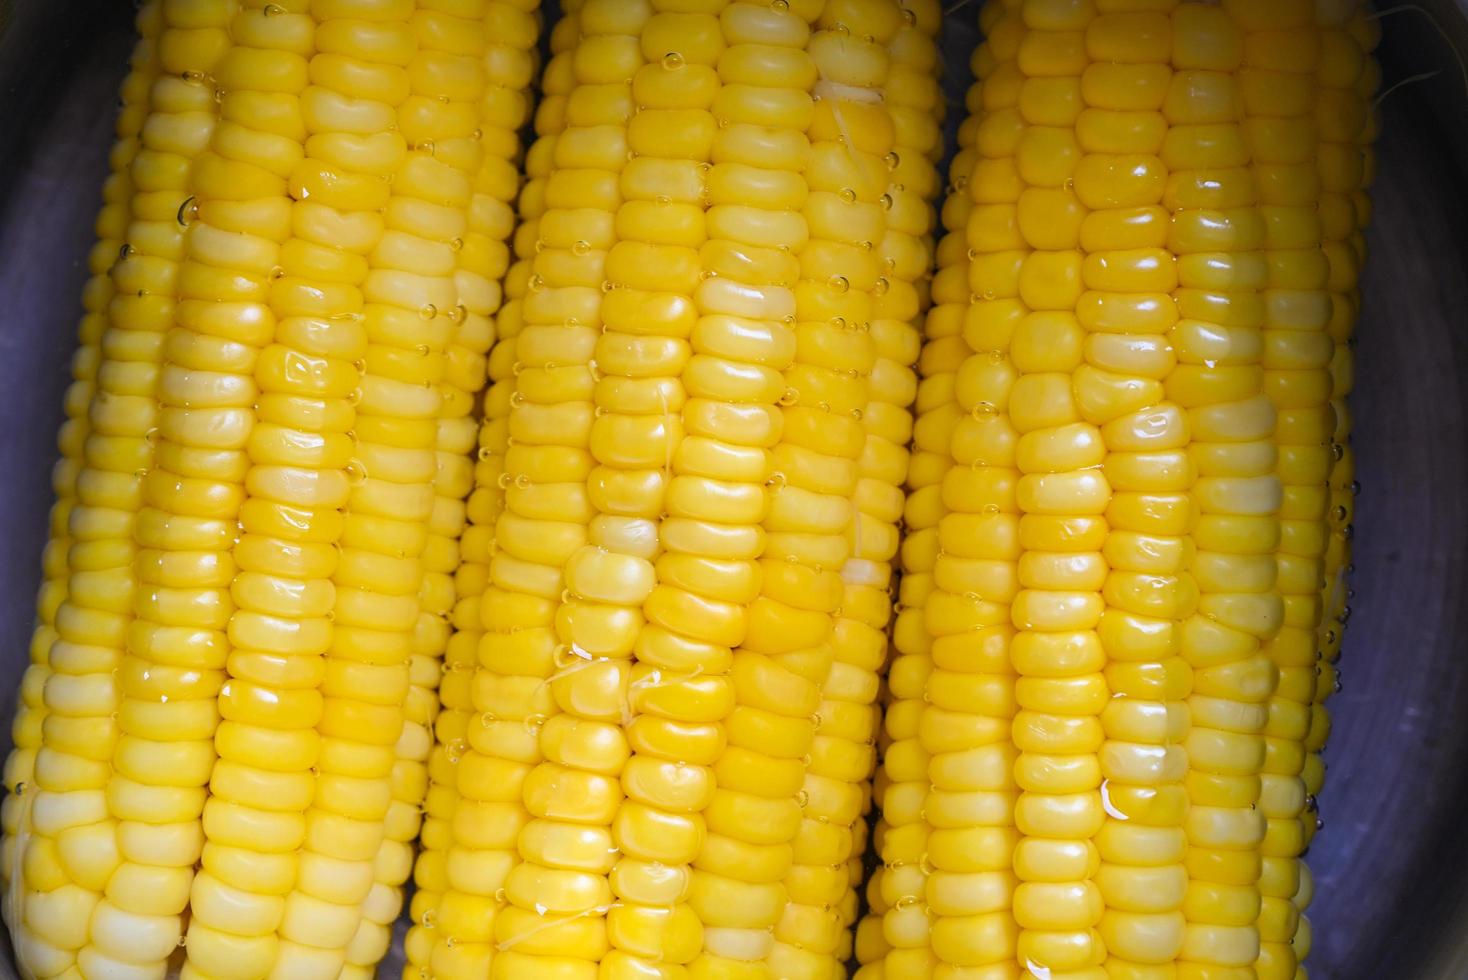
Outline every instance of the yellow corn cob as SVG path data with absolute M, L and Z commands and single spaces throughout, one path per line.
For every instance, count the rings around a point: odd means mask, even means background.
M 169 617 L 182 626 L 219 617 L 220 591 L 174 589 L 218 580 L 218 555 L 164 555 L 150 512 L 170 479 L 158 469 L 195 462 L 163 439 L 155 459 L 154 438 L 167 421 L 157 404 L 193 395 L 185 374 L 161 366 L 174 352 L 170 327 L 177 295 L 186 294 L 188 276 L 180 274 L 181 229 L 176 218 L 195 157 L 208 141 L 217 110 L 205 74 L 226 47 L 225 4 L 198 4 L 182 29 L 165 3 L 158 45 L 159 73 L 149 95 L 151 109 L 131 164 L 132 201 L 126 248 L 112 271 L 113 290 L 70 527 L 68 597 L 59 609 L 44 696 L 47 713 L 35 762 L 36 795 L 28 807 L 30 837 L 24 845 L 22 906 L 13 917 L 25 923 L 19 951 L 24 968 L 38 976 L 58 975 L 69 967 L 86 975 L 149 976 L 175 948 L 197 848 L 186 832 L 197 815 L 212 758 L 206 730 L 181 736 L 204 740 L 168 745 L 181 734 L 153 702 L 169 693 L 183 702 L 175 717 L 202 703 L 210 716 L 218 678 L 211 664 L 169 664 L 149 673 L 150 650 L 140 658 L 133 618 Z
M 419 855 L 415 871 L 416 890 L 410 912 L 414 923 L 405 942 L 404 978 L 417 978 L 429 970 L 436 936 L 432 930 L 445 884 L 445 858 L 451 844 L 457 796 L 455 764 L 463 752 L 473 707 L 470 685 L 481 631 L 478 601 L 488 579 L 494 521 L 504 501 L 498 482 L 505 444 L 504 425 L 509 407 L 505 387 L 513 385 L 513 338 L 518 332 L 528 271 L 525 260 L 532 251 L 517 249 L 518 262 L 507 270 L 500 267 L 509 257 L 496 246 L 503 243 L 513 217 L 509 201 L 496 198 L 490 176 L 518 153 L 518 129 L 528 113 L 528 84 L 535 62 L 524 35 L 501 37 L 494 27 L 526 24 L 513 7 L 493 2 L 487 7 L 485 68 L 488 85 L 481 108 L 481 124 L 486 133 L 485 162 L 469 222 L 474 244 L 465 246 L 475 264 L 470 269 L 461 253 L 461 275 L 474 274 L 493 284 L 504 275 L 504 306 L 491 293 L 470 309 L 458 344 L 494 342 L 493 354 L 475 372 L 486 371 L 494 386 L 485 395 L 483 428 L 474 425 L 470 416 L 440 421 L 440 458 L 447 450 L 445 441 L 459 425 L 468 421 L 480 447 L 473 474 L 474 489 L 462 514 L 464 527 L 452 580 L 454 602 L 446 622 L 452 633 L 443 644 L 442 678 L 437 691 L 442 708 L 433 720 Z M 535 180 L 534 149 L 526 167 Z M 556 36 L 552 35 L 552 50 L 559 50 Z
M 1262 134 L 1277 127 L 1314 138 L 1309 142 L 1257 139 L 1253 146 L 1253 169 L 1267 225 L 1264 342 L 1265 389 L 1276 410 L 1277 472 L 1283 491 L 1277 559 L 1278 587 L 1286 603 L 1284 625 L 1266 649 L 1279 672 L 1279 686 L 1269 704 L 1259 808 L 1267 821 L 1261 856 L 1258 974 L 1262 980 L 1293 980 L 1298 961 L 1292 945 L 1298 926 L 1294 897 L 1299 889 L 1298 858 L 1304 847 L 1302 815 L 1308 807 L 1302 773 L 1310 727 L 1321 621 L 1320 586 L 1328 532 L 1325 489 L 1333 464 L 1329 443 L 1334 424 L 1329 369 L 1335 348 L 1328 331 L 1334 306 L 1327 290 L 1329 267 L 1322 245 L 1324 212 L 1315 141 L 1348 123 L 1325 87 L 1327 77 L 1360 68 L 1357 44 L 1342 31 L 1337 35 L 1344 46 L 1332 47 L 1322 31 L 1318 63 L 1303 57 L 1281 68 L 1248 66 L 1243 76 L 1244 111 L 1249 125 Z M 1292 226 L 1300 229 L 1296 240 L 1279 240 Z M 1322 218 L 1301 223 L 1300 213 L 1319 213 Z M 1335 133 L 1336 141 L 1354 140 L 1354 132 Z
M 877 250 L 891 288 L 873 301 L 872 340 L 876 358 L 865 416 L 866 441 L 860 462 L 856 501 L 863 526 L 854 540 L 870 555 L 860 555 L 843 570 L 843 611 L 834 636 L 835 664 L 824 688 L 816 750 L 832 743 L 848 754 L 860 751 L 864 769 L 862 818 L 850 825 L 846 883 L 840 896 L 813 895 L 810 904 L 830 904 L 840 913 L 844 927 L 833 970 L 854 956 L 856 939 L 851 931 L 860 901 L 856 889 L 863 881 L 872 797 L 871 781 L 875 752 L 859 746 L 877 744 L 882 714 L 875 703 L 887 659 L 888 634 L 897 584 L 893 563 L 898 551 L 907 471 L 907 445 L 912 439 L 912 403 L 916 395 L 915 363 L 921 346 L 920 319 L 928 308 L 938 176 L 934 164 L 942 152 L 942 91 L 937 79 L 940 57 L 935 39 L 943 15 L 937 3 L 908 3 L 903 5 L 903 24 L 888 45 L 890 65 L 884 96 L 894 124 L 894 157 L 888 157 L 888 197 L 893 198 L 884 238 Z M 802 863 L 803 842 L 808 834 L 819 841 L 828 833 L 807 815 L 796 849 L 796 863 Z M 844 747 L 830 739 L 844 739 L 855 744 Z
M 480 600 L 490 580 L 495 524 L 505 504 L 504 461 L 509 442 L 508 425 L 516 371 L 515 344 L 524 322 L 523 310 L 535 248 L 533 231 L 544 208 L 544 189 L 555 137 L 564 124 L 564 102 L 571 85 L 571 59 L 575 37 L 575 16 L 569 13 L 551 34 L 553 57 L 545 69 L 544 98 L 536 112 L 535 127 L 541 138 L 531 147 L 524 164 L 530 181 L 521 192 L 522 221 L 514 236 L 517 261 L 506 274 L 506 302 L 496 318 L 496 342 L 487 368 L 492 385 L 486 393 L 474 490 L 467 505 L 469 525 L 462 542 L 463 560 L 456 577 L 455 633 L 446 652 L 446 670 L 439 690 L 443 707 L 436 724 L 437 743 L 430 764 L 431 785 L 415 880 L 418 887 L 412 906 L 413 925 L 406 944 L 409 962 L 404 978 L 431 974 L 454 976 L 488 959 L 494 923 L 477 916 L 483 901 L 472 892 L 455 895 L 446 908 L 440 906 L 454 876 L 474 887 L 473 879 L 449 869 L 454 847 L 461 854 L 474 850 L 485 829 L 506 840 L 496 813 L 519 813 L 516 801 L 458 800 L 458 763 L 472 740 L 483 736 L 481 722 L 493 718 L 475 713 L 474 679 L 483 629 Z
M 17 842 L 32 783 L 46 709 L 43 698 L 52 647 L 57 638 L 56 615 L 67 594 L 71 540 L 69 524 L 77 502 L 78 478 L 84 465 L 85 445 L 91 429 L 89 414 L 102 358 L 101 346 L 110 324 L 109 308 L 115 292 L 110 273 L 125 244 L 134 190 L 130 167 L 140 147 L 139 135 L 148 111 L 149 93 L 158 70 L 157 41 L 162 24 L 161 4 L 155 0 L 140 7 L 135 22 L 140 38 L 131 55 L 129 72 L 119 88 L 120 107 L 115 126 L 116 140 L 109 157 L 111 171 L 103 187 L 103 204 L 95 224 L 98 239 L 89 255 L 90 278 L 82 290 L 84 313 L 79 328 L 79 346 L 72 360 L 73 381 L 66 391 L 64 407 L 67 418 L 58 435 L 59 458 L 52 472 L 52 486 L 57 499 L 50 513 L 50 536 L 42 558 L 43 582 L 37 598 L 37 625 L 30 644 L 30 663 L 20 683 L 12 735 L 14 747 L 5 763 L 4 782 L 9 793 L 0 809 L 0 821 L 5 837 L 0 849 L 0 896 L 4 901 L 6 922 L 12 923 L 9 897 L 21 854 Z
M 1278 491 L 1257 331 L 1263 324 L 1265 222 L 1256 202 L 1232 86 L 1246 52 L 1261 68 L 1275 52 L 1267 37 L 1246 47 L 1243 32 L 1222 9 L 1191 4 L 1163 12 L 1031 1 L 987 28 L 991 50 L 1017 58 L 989 98 L 977 145 L 982 155 L 1013 160 L 980 180 L 970 224 L 972 307 L 966 339 L 989 357 L 963 365 L 956 397 L 1000 418 L 985 442 L 965 425 L 953 429 L 953 456 L 972 451 L 993 481 L 990 520 L 1018 509 L 1008 556 L 1002 533 L 972 536 L 999 567 L 968 567 L 998 599 L 1018 585 L 1011 614 L 982 617 L 985 589 L 972 588 L 970 629 L 1020 630 L 993 669 L 1002 675 L 1011 661 L 1021 677 L 1012 693 L 994 684 L 995 715 L 1013 698 L 1018 758 L 1014 911 L 1018 937 L 996 916 L 990 937 L 971 926 L 948 940 L 937 920 L 933 951 L 974 957 L 961 965 L 976 967 L 1011 947 L 1026 972 L 1075 977 L 1152 976 L 1178 956 L 1177 976 L 1234 976 L 1253 969 L 1257 945 L 1260 737 L 1276 672 L 1259 645 L 1277 631 L 1284 609 L 1275 590 Z M 964 623 L 939 591 L 929 603 L 927 626 L 937 639 L 923 732 L 938 740 L 946 667 L 938 645 Z M 971 755 L 965 775 L 990 781 L 965 788 L 1001 796 L 1008 773 L 998 735 L 970 734 L 993 760 Z M 1001 878 L 971 878 L 969 898 L 1002 910 L 1009 885 Z M 991 844 L 952 850 L 976 876 L 991 870 L 984 857 L 1009 849 L 999 834 Z M 927 840 L 926 858 L 941 871 L 949 842 L 936 831 Z M 928 820 L 951 770 L 935 757 Z M 937 584 L 957 573 L 945 540 Z M 949 496 L 983 508 L 985 490 Z M 1186 736 L 1191 764 L 1187 774 L 1175 742 Z M 1248 13 L 1287 24 L 1297 12 Z M 1004 558 L 1019 562 L 1004 578 Z
M 687 264 L 675 246 L 668 257 L 638 240 L 639 222 L 628 175 L 637 154 L 629 121 L 639 101 L 657 109 L 667 69 L 656 61 L 676 37 L 648 4 L 587 3 L 579 13 L 580 40 L 573 61 L 576 84 L 565 104 L 565 127 L 556 142 L 516 357 L 520 367 L 512 400 L 510 437 L 527 445 L 505 455 L 510 487 L 496 530 L 496 583 L 522 609 L 503 622 L 486 606 L 485 627 L 500 630 L 522 616 L 530 627 L 519 639 L 485 639 L 480 664 L 509 682 L 490 687 L 494 742 L 516 750 L 528 738 L 522 800 L 528 820 L 519 834 L 517 862 L 504 881 L 507 904 L 496 915 L 494 976 L 593 977 L 610 944 L 612 891 L 607 876 L 617 856 L 612 827 L 624 796 L 646 790 L 627 763 L 630 749 L 621 724 L 626 713 L 632 649 L 641 620 L 638 608 L 651 587 L 661 472 L 676 437 L 662 400 L 670 396 L 657 355 L 657 326 L 625 321 L 627 306 L 616 301 L 644 290 L 687 290 Z M 648 387 L 616 377 L 627 353 L 625 330 L 646 327 L 651 335 Z M 541 568 L 510 587 L 514 561 Z M 509 695 L 530 692 L 526 717 Z

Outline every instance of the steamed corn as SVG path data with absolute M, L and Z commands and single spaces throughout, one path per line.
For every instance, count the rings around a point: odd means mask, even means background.
M 1371 165 L 1374 24 L 1349 0 L 989 0 L 936 245 L 939 8 L 923 0 L 582 0 L 552 30 L 533 147 L 520 159 L 540 24 L 534 0 L 157 0 L 142 9 L 67 409 L 37 628 L 6 776 L 5 911 L 25 974 L 39 977 L 368 978 L 388 951 L 407 876 L 415 878 L 404 978 L 838 978 L 854 956 L 862 978 L 1295 979 L 1310 946 L 1308 846 L 1345 605 L 1354 473 L 1346 400 Z M 880 869 L 863 883 L 869 821 Z

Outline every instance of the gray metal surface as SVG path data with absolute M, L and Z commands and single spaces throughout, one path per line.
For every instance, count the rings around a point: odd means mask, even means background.
M 1355 602 L 1343 658 L 1344 692 L 1333 701 L 1336 719 L 1323 812 L 1327 824 L 1310 857 L 1319 882 L 1311 976 L 1328 980 L 1458 980 L 1468 976 L 1468 836 L 1462 832 L 1468 800 L 1468 403 L 1468 101 L 1446 43 L 1412 10 L 1392 15 L 1383 52 L 1388 82 L 1438 68 L 1442 76 L 1400 89 L 1387 100 L 1360 339 L 1355 436 L 1363 489 L 1357 516 Z M 111 132 L 115 91 L 130 44 L 125 3 L 21 0 L 7 16 L 0 7 L 0 478 L 0 718 L 8 721 L 25 661 L 50 497 L 49 474 L 79 307 L 78 298 Z M 958 120 L 976 4 L 956 13 L 945 43 Z M 1468 25 L 1453 0 L 1430 0 L 1454 38 L 1468 44 Z M 385 964 L 380 976 L 399 976 L 397 964 Z M 0 980 L 15 976 L 7 962 L 0 962 Z M 8 727 L 0 735 L 0 752 L 9 747 Z

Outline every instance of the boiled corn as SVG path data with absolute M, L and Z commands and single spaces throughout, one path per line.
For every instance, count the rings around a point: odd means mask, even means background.
M 854 951 L 864 977 L 1295 978 L 1309 946 L 1307 846 L 1344 609 L 1354 474 L 1345 401 L 1371 161 L 1374 24 L 1352 2 L 993 0 L 978 14 L 984 33 L 937 249 L 929 239 L 941 105 L 934 90 L 936 6 L 887 0 L 588 0 L 556 28 L 524 191 L 514 173 L 538 26 L 533 0 L 161 0 L 139 23 L 159 33 L 150 114 L 109 193 L 101 234 L 133 212 L 108 288 L 88 288 L 96 353 L 78 356 L 39 629 L 17 740 L 7 805 L 9 914 L 28 975 L 158 976 L 190 912 L 184 977 L 368 977 L 385 952 L 421 831 L 406 977 L 837 977 Z M 865 890 L 872 915 L 853 936 L 868 808 L 877 800 L 880 868 Z M 890 621 L 895 650 L 880 737 L 876 707 Z

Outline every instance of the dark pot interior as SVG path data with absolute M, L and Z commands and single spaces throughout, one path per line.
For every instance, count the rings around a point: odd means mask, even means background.
M 1468 798 L 1468 609 L 1468 438 L 1468 192 L 1468 83 L 1445 40 L 1416 8 L 1389 12 L 1381 55 L 1387 84 L 1433 70 L 1438 76 L 1406 85 L 1386 97 L 1359 345 L 1355 440 L 1362 491 L 1357 511 L 1355 597 L 1343 660 L 1344 692 L 1335 698 L 1330 778 L 1322 803 L 1326 826 L 1309 857 L 1318 882 L 1311 975 L 1332 980 L 1411 978 L 1454 980 L 1468 976 L 1468 836 L 1461 832 Z M 79 310 L 78 302 L 113 122 L 115 93 L 131 43 L 128 5 L 88 0 L 0 0 L 0 397 L 0 523 L 7 535 L 0 556 L 0 740 L 7 751 L 17 682 L 24 668 L 50 495 L 49 474 Z M 946 42 L 954 116 L 961 114 L 962 68 L 975 37 L 973 5 L 954 13 Z M 1428 3 L 1458 50 L 1468 52 L 1468 18 L 1449 0 Z M 7 959 L 0 963 L 0 978 L 15 977 Z M 399 966 L 386 963 L 379 975 L 397 977 Z

